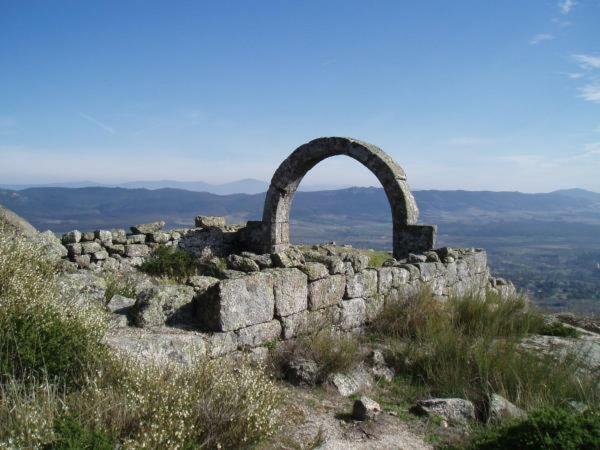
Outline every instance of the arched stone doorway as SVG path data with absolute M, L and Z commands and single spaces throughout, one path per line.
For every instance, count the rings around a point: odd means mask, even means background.
M 436 227 L 426 225 L 416 225 L 419 213 L 416 203 L 409 189 L 404 171 L 392 158 L 379 148 L 371 144 L 350 138 L 338 137 L 322 137 L 309 142 L 299 147 L 279 166 L 273 177 L 265 199 L 262 222 L 263 251 L 273 253 L 285 250 L 289 245 L 289 217 L 294 194 L 306 173 L 317 164 L 327 158 L 338 155 L 346 155 L 358 161 L 370 170 L 379 180 L 385 191 L 391 207 L 393 227 L 393 253 L 395 258 L 402 258 L 411 252 L 420 252 L 432 249 L 435 243 Z

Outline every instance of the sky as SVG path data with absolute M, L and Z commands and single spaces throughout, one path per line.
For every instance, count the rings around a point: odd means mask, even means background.
M 91 180 L 105 183 L 166 179 L 220 183 L 251 177 L 268 181 L 281 161 L 299 145 L 321 136 L 349 136 L 373 143 L 389 153 L 405 170 L 412 189 L 518 190 L 533 193 L 576 187 L 600 191 L 600 0 L 528 0 L 484 1 L 474 0 L 372 1 L 334 0 L 306 1 L 57 1 L 0 0 L 0 183 L 40 183 Z M 302 184 L 378 186 L 377 180 L 355 160 L 337 156 L 321 163 L 307 175 Z

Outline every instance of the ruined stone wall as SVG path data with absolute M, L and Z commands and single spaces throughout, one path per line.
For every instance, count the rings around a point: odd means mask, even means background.
M 133 271 L 151 251 L 161 245 L 182 247 L 205 261 L 214 261 L 215 256 L 221 257 L 219 266 L 208 275 L 191 276 L 180 285 L 165 285 L 147 278 L 136 289 L 136 297 L 129 299 L 117 296 L 107 304 L 117 327 L 108 337 L 109 343 L 115 347 L 135 352 L 163 353 L 181 358 L 187 348 L 194 347 L 194 351 L 214 357 L 237 351 L 260 351 L 268 342 L 290 339 L 321 326 L 333 326 L 345 331 L 360 329 L 374 319 L 387 301 L 402 300 L 427 287 L 442 301 L 452 295 L 479 294 L 490 288 L 507 295 L 515 292 L 512 283 L 490 277 L 485 250 L 479 249 L 455 249 L 443 248 L 409 256 L 401 260 L 390 259 L 381 267 L 371 267 L 368 253 L 355 249 L 330 245 L 306 247 L 291 247 L 284 252 L 262 255 L 241 251 L 238 237 L 241 227 L 228 227 L 223 223 L 200 223 L 196 229 L 161 231 L 163 223 L 133 226 L 129 235 L 120 230 L 81 233 L 76 231 L 65 234 L 62 240 L 69 253 L 67 257 L 83 270 L 71 276 L 78 279 L 85 273 L 92 279 L 81 286 L 99 284 L 96 274 L 125 269 Z

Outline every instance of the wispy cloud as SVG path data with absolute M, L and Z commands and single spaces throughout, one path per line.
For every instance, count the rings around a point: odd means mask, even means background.
M 108 125 L 89 115 L 79 112 L 79 116 L 93 124 L 94 124 L 111 134 L 115 134 L 116 132 L 114 128 Z
M 600 103 L 600 83 L 596 82 L 595 83 L 591 83 L 580 88 L 579 89 L 580 95 L 578 96 L 588 101 L 596 103 Z
M 531 45 L 537 45 L 545 41 L 548 41 L 554 39 L 554 36 L 546 33 L 535 34 L 530 40 L 529 43 Z
M 596 69 L 600 68 L 600 55 L 580 54 L 575 54 L 571 57 L 578 63 L 581 68 L 586 69 Z
M 448 139 L 445 143 L 449 145 L 460 146 L 477 146 L 490 145 L 495 142 L 491 139 L 473 136 L 463 136 L 461 137 L 456 137 Z
M 569 14 L 574 7 L 576 6 L 577 2 L 576 0 L 560 0 L 558 3 L 558 7 L 561 13 L 565 15 Z
M 555 24 L 559 27 L 561 28 L 565 28 L 571 26 L 572 24 L 572 22 L 568 20 L 565 20 L 561 18 L 553 18 L 552 21 Z

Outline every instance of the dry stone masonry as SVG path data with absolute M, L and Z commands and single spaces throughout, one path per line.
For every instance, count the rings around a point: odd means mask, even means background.
M 72 231 L 63 235 L 59 252 L 73 272 L 64 286 L 87 301 L 102 301 L 107 287 L 101 275 L 106 272 L 129 274 L 135 281 L 135 296 L 114 295 L 105 306 L 114 319 L 115 328 L 107 339 L 113 347 L 144 356 L 149 354 L 185 362 L 190 360 L 191 349 L 212 358 L 241 350 L 261 355 L 271 342 L 293 338 L 320 325 L 332 326 L 345 331 L 359 330 L 375 318 L 386 302 L 404 299 L 427 287 L 440 300 L 469 293 L 481 294 L 488 288 L 507 296 L 515 291 L 512 283 L 490 276 L 485 250 L 434 248 L 436 230 L 434 226 L 417 225 L 418 210 L 402 169 L 380 149 L 369 144 L 348 138 L 321 138 L 305 144 L 292 153 L 276 171 L 267 194 L 262 222 L 250 222 L 245 226 L 227 225 L 224 217 L 197 216 L 194 228 L 165 230 L 163 221 L 132 226 L 128 232 L 122 229 L 88 232 Z M 289 213 L 294 193 L 305 173 L 324 158 L 341 154 L 353 157 L 374 172 L 385 188 L 391 206 L 394 233 L 393 252 L 382 267 L 372 267 L 368 251 L 335 245 L 293 246 L 289 243 Z M 198 273 L 179 284 L 165 284 L 141 273 L 136 269 L 160 246 L 180 249 L 194 256 L 199 268 Z

